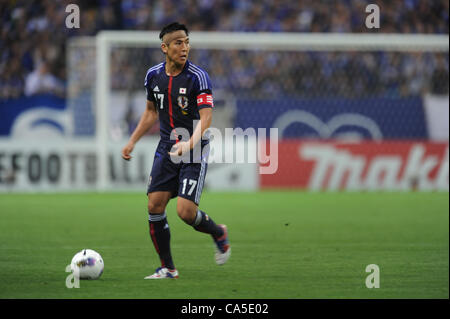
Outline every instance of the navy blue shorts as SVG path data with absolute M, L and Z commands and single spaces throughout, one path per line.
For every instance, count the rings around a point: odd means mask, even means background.
M 165 143 L 160 141 L 156 150 L 153 164 L 149 179 L 147 190 L 147 194 L 158 191 L 168 191 L 172 193 L 171 199 L 178 196 L 188 199 L 198 205 L 199 203 L 205 179 L 208 163 L 208 157 L 206 153 L 201 159 L 201 163 L 174 163 L 171 159 L 168 153 L 171 150 L 172 144 Z

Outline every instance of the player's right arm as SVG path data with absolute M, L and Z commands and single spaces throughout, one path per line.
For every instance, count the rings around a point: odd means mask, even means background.
M 141 116 L 140 120 L 138 124 L 125 147 L 122 150 L 122 156 L 124 160 L 129 160 L 133 157 L 129 155 L 133 150 L 135 145 L 139 140 L 154 124 L 158 118 L 158 116 L 154 102 L 147 100 L 146 108 L 144 112 Z

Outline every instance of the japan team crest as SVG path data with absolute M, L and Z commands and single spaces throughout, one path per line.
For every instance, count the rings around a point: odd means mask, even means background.
M 178 106 L 182 109 L 182 113 L 185 115 L 187 114 L 188 100 L 189 99 L 185 96 L 178 96 L 177 100 L 178 102 Z

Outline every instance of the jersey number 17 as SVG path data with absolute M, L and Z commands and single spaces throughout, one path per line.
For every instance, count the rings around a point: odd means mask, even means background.
M 164 94 L 157 94 L 155 93 L 154 95 L 156 100 L 158 100 L 159 105 L 160 109 L 163 109 Z

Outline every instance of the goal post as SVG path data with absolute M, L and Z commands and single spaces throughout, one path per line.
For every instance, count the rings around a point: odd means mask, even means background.
M 419 34 L 345 33 L 289 33 L 281 32 L 277 33 L 263 32 L 212 32 L 192 31 L 189 35 L 193 48 L 206 49 L 233 49 L 246 50 L 250 49 L 265 50 L 323 51 L 361 51 L 365 50 L 400 51 L 448 51 L 449 40 L 447 35 L 429 34 Z M 97 34 L 97 47 L 112 44 L 137 47 L 160 47 L 159 32 L 153 31 L 102 31 Z

